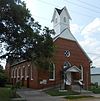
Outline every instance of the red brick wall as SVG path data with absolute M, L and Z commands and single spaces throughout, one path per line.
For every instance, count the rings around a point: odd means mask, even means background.
M 78 68 L 81 64 L 83 67 L 84 74 L 83 75 L 85 87 L 86 89 L 87 87 L 90 83 L 90 65 L 89 60 L 83 52 L 79 45 L 78 46 L 77 42 L 73 41 L 60 38 L 58 38 L 54 43 L 56 48 L 55 51 L 54 57 L 54 61 L 56 66 L 56 76 L 58 81 L 60 78 L 60 72 L 62 68 L 65 61 L 67 61 L 71 63 L 72 65 L 76 65 Z M 66 57 L 64 56 L 64 52 L 65 50 L 69 50 L 71 54 L 70 57 Z
M 27 77 L 27 78 L 25 77 L 25 75 L 23 76 L 23 86 L 27 87 L 28 86 L 27 80 L 28 80 L 28 78 L 29 78 L 29 87 L 34 89 L 38 89 L 38 81 L 37 78 L 38 78 L 38 75 L 37 74 L 39 74 L 37 73 L 38 72 L 36 66 L 32 64 L 31 62 L 28 62 L 26 61 L 26 62 L 23 62 L 13 66 L 7 67 L 6 68 L 10 68 L 15 70 L 15 69 L 20 67 L 20 68 L 23 68 L 24 65 L 24 68 L 28 67 L 29 64 L 29 73 L 28 74 L 29 74 L 29 77 Z M 12 82 L 12 84 L 14 84 L 15 85 L 15 83 L 17 82 L 17 78 L 11 78 L 11 75 L 10 75 L 10 78 L 11 79 L 10 82 Z M 20 82 L 22 86 L 22 79 L 21 79 L 21 74 L 19 75 L 20 77 L 19 77 Z M 31 67 L 33 68 L 33 71 L 32 71 L 32 77 L 33 77 L 33 79 L 31 79 L 31 71 L 30 70 L 31 70 Z M 10 74 L 11 74 L 11 71 L 10 71 Z M 24 74 L 25 74 L 25 73 Z M 26 78 L 26 79 L 25 79 Z
M 86 89 L 90 83 L 90 65 L 89 60 L 83 52 L 79 45 L 78 46 L 77 42 L 73 41 L 60 38 L 59 38 L 54 42 L 55 48 L 56 46 L 54 55 L 53 60 L 53 61 L 55 65 L 56 73 L 55 72 L 56 76 L 56 77 L 54 81 L 49 80 L 49 74 L 48 70 L 43 70 L 38 68 L 30 62 L 24 62 L 14 66 L 11 68 L 16 68 L 26 66 L 29 64 L 30 64 L 30 69 L 33 65 L 33 73 L 32 71 L 33 76 L 33 80 L 32 81 L 29 75 L 29 87 L 31 88 L 38 89 L 46 87 L 53 86 L 60 83 L 62 79 L 61 78 L 61 72 L 65 61 L 66 61 L 70 62 L 72 66 L 75 65 L 78 67 L 81 65 L 83 66 L 84 75 L 83 76 L 85 87 Z M 64 56 L 64 52 L 65 50 L 69 50 L 71 53 L 70 57 L 66 57 Z M 41 81 L 43 80 L 47 80 L 47 84 L 40 84 L 40 80 Z M 24 86 L 28 87 L 27 86 L 27 80 L 24 81 Z

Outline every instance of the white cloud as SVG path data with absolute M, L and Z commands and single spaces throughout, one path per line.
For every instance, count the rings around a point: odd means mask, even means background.
M 81 33 L 81 34 L 83 38 L 80 42 L 81 46 L 85 49 L 87 53 L 91 53 L 93 54 L 88 54 L 93 61 L 93 64 L 100 67 L 100 52 L 99 54 L 100 50 L 100 39 L 99 41 L 97 36 L 99 32 L 100 34 L 100 18 L 97 18 L 95 19 L 86 26 L 84 28 Z
M 79 25 L 75 24 L 71 24 L 70 27 L 71 32 L 74 34 L 79 33 L 79 29 L 80 29 Z
M 74 35 L 75 37 L 76 35 L 77 40 L 79 40 L 79 43 L 83 48 L 86 52 L 87 54 L 93 62 L 93 65 L 99 67 L 100 67 L 100 52 L 99 54 L 100 50 L 100 41 L 99 41 L 97 36 L 100 31 L 100 18 L 97 18 L 95 19 L 83 28 L 82 31 L 80 30 L 81 28 L 79 25 L 75 24 L 71 24 L 70 27 L 71 31 Z M 81 40 L 78 39 L 80 39 L 80 38 L 81 36 Z
M 100 18 L 96 18 L 90 23 L 82 30 L 81 34 L 85 36 L 83 37 L 88 37 L 92 35 L 96 32 L 100 31 Z

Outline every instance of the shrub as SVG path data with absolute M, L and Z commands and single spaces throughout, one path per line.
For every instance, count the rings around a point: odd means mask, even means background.
M 0 72 L 0 85 L 1 87 L 5 86 L 5 85 L 7 82 L 7 78 L 5 74 L 6 73 Z

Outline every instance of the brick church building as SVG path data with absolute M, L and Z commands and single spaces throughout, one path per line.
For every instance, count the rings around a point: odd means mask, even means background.
M 52 86 L 61 84 L 62 85 L 63 83 L 69 86 L 74 85 L 80 83 L 80 84 L 84 84 L 84 88 L 88 88 L 90 84 L 90 67 L 91 61 L 90 59 L 85 52 L 81 47 L 73 35 L 70 30 L 70 27 L 69 20 L 71 20 L 71 18 L 65 6 L 64 8 L 60 9 L 55 8 L 54 11 L 52 19 L 53 27 L 56 33 L 57 33 L 56 37 L 54 37 L 53 42 L 54 40 L 54 44 L 56 47 L 52 61 L 51 65 L 50 66 L 50 70 L 44 70 L 40 68 L 38 68 L 30 61 L 22 60 L 18 62 L 16 62 L 12 65 L 9 64 L 9 61 L 6 65 L 6 69 L 11 83 L 14 84 L 18 81 L 20 81 L 21 85 L 27 87 L 29 87 L 35 89 L 41 89 L 46 87 L 50 87 Z

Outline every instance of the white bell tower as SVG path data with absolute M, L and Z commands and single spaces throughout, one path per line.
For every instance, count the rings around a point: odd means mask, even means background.
M 53 24 L 53 28 L 55 32 L 58 37 L 70 40 L 76 41 L 75 37 L 73 36 L 70 30 L 70 22 L 68 22 L 72 19 L 71 18 L 66 8 L 67 7 L 65 7 L 61 9 L 55 8 L 54 13 L 52 19 Z

